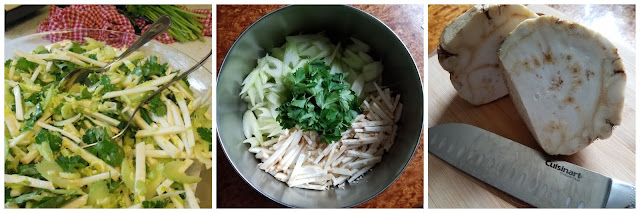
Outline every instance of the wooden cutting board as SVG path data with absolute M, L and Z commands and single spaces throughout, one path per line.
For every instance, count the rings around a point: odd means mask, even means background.
M 438 62 L 437 55 L 432 52 L 428 59 L 428 126 L 432 127 L 438 124 L 454 122 L 470 124 L 487 130 L 540 151 L 542 150 L 518 114 L 509 96 L 504 97 L 490 103 L 479 106 L 474 106 L 465 101 L 458 96 L 449 79 L 449 73 L 444 70 Z M 615 128 L 610 138 L 596 141 L 586 148 L 571 156 L 561 156 L 556 159 L 567 161 L 607 176 L 635 185 L 635 101 L 635 51 L 624 44 L 614 42 L 623 61 L 627 77 L 624 108 L 622 114 L 623 119 L 621 125 Z M 490 208 L 513 207 L 531 207 L 531 206 L 453 167 L 432 154 L 428 154 L 428 208 Z M 556 16 L 566 20 L 573 20 L 547 6 L 531 5 L 530 8 L 536 12 Z

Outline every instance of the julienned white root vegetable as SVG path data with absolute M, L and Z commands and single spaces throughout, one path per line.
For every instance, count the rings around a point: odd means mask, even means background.
M 61 207 L 62 208 L 80 208 L 86 205 L 86 204 L 88 200 L 88 194 L 86 194 L 82 196 L 73 200 Z
M 5 174 L 5 187 L 11 187 L 10 196 L 14 198 L 21 196 L 52 197 L 50 190 L 78 189 L 83 194 L 68 202 L 61 208 L 141 207 L 140 201 L 158 201 L 170 197 L 173 204 L 165 207 L 188 208 L 199 208 L 198 200 L 195 196 L 197 182 L 183 185 L 185 190 L 178 190 L 171 180 L 160 192 L 146 191 L 149 182 L 165 182 L 169 181 L 162 173 L 160 165 L 173 161 L 191 162 L 181 171 L 190 176 L 199 176 L 203 166 L 211 169 L 211 154 L 208 150 L 204 135 L 195 135 L 198 126 L 207 128 L 206 122 L 211 122 L 211 115 L 202 111 L 211 96 L 211 90 L 206 96 L 200 96 L 185 82 L 171 86 L 169 92 L 158 95 L 166 109 L 165 115 L 159 116 L 155 113 L 148 113 L 152 121 L 148 122 L 138 112 L 134 118 L 141 130 L 133 133 L 139 138 L 144 137 L 144 141 L 133 148 L 127 137 L 112 140 L 118 146 L 122 146 L 124 153 L 123 164 L 109 165 L 117 159 L 107 158 L 89 152 L 87 148 L 97 145 L 80 139 L 91 127 L 98 126 L 106 128 L 117 134 L 119 122 L 113 115 L 131 117 L 136 101 L 144 95 L 139 93 L 164 85 L 178 74 L 168 64 L 155 61 L 168 67 L 162 74 L 152 74 L 147 81 L 130 71 L 153 61 L 141 52 L 135 52 L 118 63 L 127 67 L 129 71 L 112 69 L 102 75 L 109 78 L 115 90 L 104 94 L 111 99 L 95 102 L 102 97 L 96 96 L 105 86 L 80 86 L 84 90 L 55 91 L 46 87 L 48 83 L 52 83 L 55 79 L 49 72 L 63 61 L 68 61 L 80 66 L 96 65 L 102 66 L 125 51 L 85 37 L 85 42 L 73 43 L 67 40 L 44 46 L 50 53 L 37 54 L 40 50 L 28 53 L 16 51 L 16 57 L 9 63 L 5 94 L 11 94 L 5 101 L 16 102 L 15 108 L 5 105 L 5 122 L 6 126 L 5 151 L 7 165 L 16 168 L 29 164 L 36 165 L 36 170 L 44 176 L 42 180 L 18 174 Z M 82 158 L 91 168 L 80 168 L 71 172 L 62 171 L 58 167 L 69 163 L 56 162 L 56 157 L 49 148 L 33 140 L 35 134 L 42 130 L 53 132 L 62 139 L 60 156 Z M 99 181 L 115 181 L 128 188 L 119 192 L 120 196 L 87 203 L 93 191 L 102 189 L 91 187 Z M 23 122 L 38 115 L 31 130 L 20 131 L 22 127 L 30 127 Z M 9 201 L 4 207 L 34 207 L 21 201 L 17 204 Z M 24 99 L 42 94 L 41 104 L 30 103 Z M 79 44 L 85 53 L 73 53 L 68 49 Z M 74 99 L 74 95 L 85 95 L 84 88 L 91 94 L 91 98 Z M 31 62 L 28 69 L 15 69 L 25 60 Z M 72 117 L 60 116 L 62 111 L 73 112 Z M 64 108 L 57 113 L 50 110 L 57 106 Z M 133 179 L 133 190 L 130 184 L 121 184 Z M 176 100 L 170 100 L 168 93 L 172 93 Z M 36 115 L 38 108 L 45 111 Z M 130 163 L 135 158 L 135 167 Z M 70 111 L 63 109 L 71 105 Z M 42 191 L 34 188 L 47 189 Z M 134 65 L 133 60 L 139 60 Z
M 145 201 L 146 198 L 144 193 L 142 193 L 142 191 L 136 189 L 141 188 L 141 184 L 145 184 L 146 174 L 145 161 L 146 157 L 145 156 L 146 152 L 145 143 L 143 142 L 139 142 L 141 143 L 136 144 L 135 149 L 136 156 L 135 161 L 135 172 L 134 187 L 135 189 L 134 194 L 136 198 L 135 200 L 139 200 L 140 202 Z
M 508 94 L 503 78 L 499 60 L 496 54 L 501 44 L 509 33 L 519 24 L 526 19 L 538 17 L 534 12 L 522 5 L 476 5 L 445 27 L 441 35 L 437 51 L 439 61 L 442 67 L 450 73 L 450 80 L 460 96 L 472 104 L 477 105 L 488 103 Z
M 38 188 L 53 190 L 55 189 L 53 184 L 49 181 L 46 181 L 29 177 L 20 175 L 18 175 L 12 174 L 14 175 L 5 174 L 4 178 L 4 182 L 7 183 L 19 183 L 23 184 L 27 186 Z
M 498 54 L 504 67 L 506 80 L 510 95 L 519 113 L 538 142 L 547 153 L 554 155 L 570 155 L 586 147 L 596 139 L 604 139 L 610 137 L 613 127 L 620 124 L 626 78 L 622 61 L 615 46 L 602 35 L 576 23 L 567 22 L 551 16 L 543 16 L 536 19 L 526 20 L 516 28 L 504 42 Z
M 286 36 L 287 41 L 283 46 L 272 49 L 270 54 L 258 60 L 256 68 L 243 80 L 240 95 L 249 107 L 243 116 L 243 132 L 246 138 L 243 142 L 250 144 L 249 151 L 255 154 L 263 162 L 260 166 L 279 180 L 286 182 L 291 186 L 319 190 L 327 189 L 331 185 L 337 185 L 344 182 L 351 177 L 357 178 L 379 161 L 383 152 L 382 148 L 374 150 L 370 153 L 363 154 L 373 146 L 389 148 L 393 142 L 392 137 L 384 137 L 385 134 L 395 135 L 396 128 L 394 124 L 400 116 L 403 104 L 399 104 L 399 94 L 392 99 L 390 89 L 385 89 L 384 94 L 376 84 L 382 81 L 381 75 L 384 68 L 382 63 L 371 58 L 371 47 L 356 38 L 351 38 L 349 42 L 334 44 L 322 33 Z M 358 116 L 356 122 L 362 121 L 345 135 L 345 139 L 355 140 L 348 143 L 335 142 L 328 146 L 318 138 L 317 133 L 304 133 L 295 129 L 283 130 L 276 120 L 278 113 L 277 109 L 286 99 L 285 81 L 287 76 L 315 59 L 321 59 L 330 69 L 331 74 L 341 73 L 345 76 L 344 80 L 352 91 L 362 100 L 374 91 L 381 95 L 374 100 L 366 98 L 371 104 L 376 103 L 377 108 L 370 109 L 367 102 L 367 113 Z M 350 148 L 358 152 L 350 152 L 352 156 L 344 156 Z M 370 139 L 375 137 L 380 137 L 374 144 Z M 385 112 L 387 116 L 375 114 Z M 353 167 L 343 168 L 350 163 Z M 365 160 L 358 158 L 373 158 Z
M 286 129 L 280 137 L 271 139 L 260 144 L 252 142 L 249 152 L 255 153 L 255 158 L 262 160 L 258 167 L 273 175 L 276 179 L 287 183 L 290 187 L 294 187 L 318 190 L 324 190 L 333 186 L 344 187 L 345 180 L 350 183 L 355 181 L 377 163 L 381 161 L 383 153 L 389 150 L 393 144 L 397 129 L 396 123 L 402 110 L 402 105 L 399 101 L 400 96 L 391 97 L 391 93 L 388 88 L 382 92 L 381 88 L 378 93 L 369 95 L 364 101 L 362 105 L 364 112 L 357 116 L 350 129 L 343 133 L 341 140 L 328 144 L 320 141 L 318 134 L 314 132 L 304 132 L 298 129 Z

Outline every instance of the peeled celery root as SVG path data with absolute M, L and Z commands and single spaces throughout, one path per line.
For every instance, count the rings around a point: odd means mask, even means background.
M 450 79 L 461 98 L 475 105 L 488 103 L 508 94 L 503 78 L 497 55 L 497 51 L 508 34 L 525 19 L 538 17 L 535 13 L 522 5 L 476 5 L 448 25 L 442 33 L 437 51 L 439 61 L 442 67 L 450 73 Z
M 584 148 L 597 139 L 604 139 L 611 136 L 613 127 L 620 124 L 626 78 L 622 62 L 615 46 L 600 34 L 576 23 L 567 22 L 551 16 L 543 16 L 536 19 L 530 19 L 523 22 L 506 38 L 499 51 L 499 57 L 504 67 L 504 75 L 510 95 L 520 115 L 542 148 L 550 155 L 570 155 Z

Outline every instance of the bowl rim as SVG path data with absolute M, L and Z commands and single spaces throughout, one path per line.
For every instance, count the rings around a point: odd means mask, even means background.
M 370 195 L 366 198 L 352 204 L 344 206 L 337 206 L 340 207 L 353 207 L 359 205 L 368 201 L 379 195 L 394 183 L 406 169 L 413 158 L 418 147 L 424 130 L 424 109 L 420 108 L 421 115 L 420 124 L 421 122 L 420 130 L 418 135 L 420 136 L 416 142 L 409 159 L 404 164 L 399 173 L 383 188 L 379 191 Z M 260 18 L 254 22 L 242 32 L 234 42 L 225 55 L 217 74 L 216 83 L 216 87 L 218 87 L 218 82 L 226 63 L 228 57 L 231 51 L 245 34 L 252 28 L 268 16 L 286 9 L 293 8 L 300 6 L 316 6 L 314 5 L 286 5 L 270 12 Z M 248 180 L 238 169 L 235 163 L 230 159 L 221 137 L 220 130 L 216 125 L 216 132 L 218 140 L 217 144 L 221 147 L 226 158 L 232 166 L 236 173 L 254 190 L 266 197 L 277 203 L 287 207 L 299 207 L 281 201 L 266 194 L 260 190 L 250 182 Z M 393 37 L 401 43 L 404 50 L 410 57 L 419 78 L 422 78 L 414 58 L 410 51 L 408 49 L 406 45 L 394 31 L 383 22 L 376 17 L 360 9 L 350 5 L 322 5 L 327 6 L 345 7 L 353 10 L 359 13 L 364 14 L 376 21 L 383 26 L 395 36 Z M 419 80 L 420 89 L 424 90 L 422 80 Z M 219 123 L 216 117 L 216 124 Z M 422 107 L 424 107 L 424 103 L 422 103 Z M 423 97 L 424 98 L 423 92 L 421 93 Z M 336 208 L 334 207 L 327 207 L 330 208 Z M 325 207 L 319 207 L 322 208 L 327 208 Z
M 108 32 L 122 34 L 127 34 L 132 35 L 136 37 L 136 39 L 141 36 L 134 33 L 120 31 L 104 29 L 84 28 L 71 28 L 67 29 L 63 29 L 51 31 L 38 32 L 26 35 L 11 39 L 6 40 L 5 44 L 9 44 L 17 42 L 21 39 L 24 39 L 30 37 L 41 35 L 55 34 L 62 33 L 66 33 L 76 31 L 95 31 Z M 174 51 L 182 54 L 197 63 L 199 61 L 188 54 L 164 43 L 160 42 L 155 39 L 153 39 L 146 43 L 155 42 L 154 46 L 155 45 L 159 45 L 164 48 L 168 48 Z M 207 69 L 205 66 L 201 65 L 200 68 L 202 68 L 211 74 L 213 79 L 213 74 L 211 70 Z M 217 84 L 217 79 L 216 82 Z

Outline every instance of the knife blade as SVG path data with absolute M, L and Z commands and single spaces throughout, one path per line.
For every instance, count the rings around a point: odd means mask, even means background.
M 605 176 L 565 161 L 554 160 L 553 157 L 483 129 L 467 124 L 450 123 L 437 125 L 428 129 L 428 151 L 453 166 L 482 181 L 536 207 L 553 208 L 635 208 L 635 186 Z

